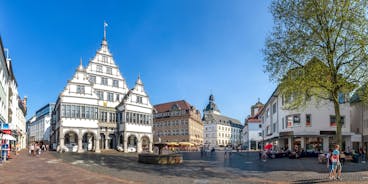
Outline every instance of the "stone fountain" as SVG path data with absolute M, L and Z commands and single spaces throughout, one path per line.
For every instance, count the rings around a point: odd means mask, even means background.
M 158 148 L 158 154 L 150 153 L 143 153 L 138 155 L 138 162 L 148 164 L 170 165 L 176 164 L 180 164 L 183 162 L 183 158 L 182 154 L 176 153 L 164 154 L 162 153 L 162 149 L 168 145 L 165 143 L 157 143 L 153 145 Z

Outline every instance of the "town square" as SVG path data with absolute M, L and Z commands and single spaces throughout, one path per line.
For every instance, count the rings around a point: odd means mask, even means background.
M 215 0 L 187 1 L 183 0 L 127 1 L 110 0 L 104 1 L 14 1 L 4 0 L 0 4 L 0 183 L 200 183 L 368 183 L 368 0 L 311 0 L 227 1 Z

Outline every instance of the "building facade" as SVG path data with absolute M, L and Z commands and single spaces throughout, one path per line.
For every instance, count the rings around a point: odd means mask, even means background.
M 222 115 L 215 102 L 213 94 L 211 94 L 209 98 L 209 102 L 205 109 L 203 110 L 204 114 L 202 119 L 204 123 L 204 145 L 208 148 L 228 146 L 238 147 L 241 144 L 242 130 L 244 126 L 239 122 L 241 121 Z
M 251 116 L 245 119 L 245 122 L 244 127 L 242 132 L 243 138 L 243 148 L 249 150 L 257 150 L 262 148 L 262 122 L 260 118 L 259 119 L 259 114 L 263 108 L 264 106 L 259 100 L 256 104 L 251 107 Z
M 297 149 L 309 151 L 322 151 L 327 152 L 329 148 L 333 148 L 335 143 L 336 128 L 334 107 L 331 102 L 318 99 L 311 97 L 304 107 L 293 110 L 284 109 L 288 102 L 293 100 L 293 97 L 287 99 L 281 94 L 279 94 L 278 87 L 268 100 L 260 114 L 260 118 L 262 119 L 262 128 L 264 144 L 270 143 L 274 145 L 274 149 L 283 149 L 285 148 L 291 150 Z M 343 143 L 342 148 L 346 149 L 352 146 L 353 142 L 356 142 L 360 137 L 352 132 L 351 133 L 350 114 L 350 103 L 342 103 L 340 106 L 343 126 L 342 127 Z
M 58 151 L 79 151 L 77 152 L 91 151 L 100 152 L 100 150 L 116 149 L 119 146 L 126 148 L 124 151 L 129 151 L 125 143 L 131 134 L 121 134 L 127 131 L 134 132 L 136 140 L 133 139 L 135 149 L 130 149 L 130 151 L 140 151 L 143 139 L 147 145 L 152 144 L 152 107 L 146 94 L 143 89 L 143 84 L 140 78 L 133 89 L 129 90 L 125 80 L 122 76 L 118 66 L 116 65 L 113 57 L 108 47 L 106 36 L 106 31 L 104 35 L 100 48 L 85 68 L 81 61 L 79 66 L 76 70 L 74 76 L 68 82 L 64 89 L 58 97 L 52 116 L 52 124 L 51 141 Z M 131 124 L 126 124 L 125 118 L 135 118 L 144 114 L 148 120 L 148 124 L 140 124 L 142 119 L 131 122 Z M 133 115 L 128 111 L 134 111 Z
M 9 57 L 5 52 L 1 38 L 0 39 L 0 48 L 1 52 L 0 61 L 0 98 L 0 117 L 1 127 L 6 127 L 8 128 L 4 131 L 8 134 L 12 135 L 15 139 L 15 141 L 10 142 L 10 146 L 15 147 L 16 145 L 20 149 L 26 148 L 26 122 L 25 118 L 27 111 L 27 97 L 24 97 L 24 99 L 21 99 L 18 92 L 18 86 L 13 70 L 12 65 L 12 61 Z
M 182 101 L 177 101 L 160 104 L 154 106 L 154 122 L 153 126 L 154 134 L 154 142 L 175 142 L 181 144 L 189 143 L 193 145 L 203 145 L 203 124 L 201 120 L 201 115 L 199 111 L 193 106 L 184 100 L 180 100 Z
M 28 126 L 28 132 L 29 142 L 42 142 L 45 144 L 49 144 L 50 142 L 50 132 L 51 126 L 50 128 L 51 120 L 51 115 L 55 105 L 56 104 L 50 103 L 36 111 L 36 114 L 33 116 L 27 121 L 28 123 L 27 128 Z
M 365 148 L 366 152 L 368 149 L 368 104 L 362 101 L 359 96 L 358 94 L 354 94 L 351 99 L 350 103 L 351 109 L 351 131 L 362 136 L 359 142 L 357 142 L 353 143 L 353 145 L 352 149 L 356 150 L 356 151 L 360 149 L 361 148 Z
M 139 76 L 134 88 L 128 91 L 128 92 L 124 97 L 121 103 L 117 106 L 118 114 L 118 134 L 119 138 L 117 144 L 129 152 L 134 152 L 135 150 L 138 152 L 152 152 L 153 139 L 153 135 L 152 131 L 153 127 L 153 107 L 150 102 L 149 97 L 145 91 L 144 86 Z
M 8 99 L 9 81 L 10 75 L 8 70 L 7 63 L 7 59 L 8 57 L 6 56 L 4 47 L 0 36 L 0 122 L 3 124 L 8 122 Z

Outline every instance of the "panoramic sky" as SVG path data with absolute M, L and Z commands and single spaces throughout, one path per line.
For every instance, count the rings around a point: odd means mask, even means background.
M 20 96 L 28 96 L 28 119 L 46 103 L 55 102 L 58 96 L 74 73 L 82 57 L 85 67 L 100 46 L 103 35 L 103 22 L 108 21 L 107 40 L 115 61 L 131 89 L 134 85 L 138 74 L 140 74 L 152 104 L 156 104 L 183 99 L 202 111 L 208 102 L 208 97 L 212 91 L 216 102 L 222 114 L 238 119 L 243 123 L 245 118 L 250 114 L 250 106 L 256 103 L 258 98 L 265 104 L 277 84 L 270 81 L 268 73 L 264 73 L 262 51 L 266 35 L 271 31 L 273 23 L 269 8 L 269 1 L 219 0 L 198 0 L 112 1 L 76 1 L 72 0 L 62 1 L 21 1 L 5 0 L 0 2 L 0 33 L 5 47 L 9 49 Z

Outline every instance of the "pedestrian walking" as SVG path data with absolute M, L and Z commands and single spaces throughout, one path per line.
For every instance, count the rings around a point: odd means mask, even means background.
M 263 162 L 266 162 L 267 160 L 267 155 L 266 150 L 263 150 L 261 158 Z
M 332 158 L 331 160 L 332 153 L 332 149 L 329 149 L 329 153 L 327 153 L 326 158 L 326 162 L 329 173 L 328 177 L 331 178 L 333 177 L 334 171 L 332 164 Z
M 30 145 L 30 148 L 31 156 L 34 156 L 35 152 L 34 154 L 35 147 L 33 143 Z
M 340 153 L 339 149 L 340 147 L 339 145 L 335 145 L 335 149 L 332 153 L 331 159 L 333 170 L 333 176 L 329 178 L 332 179 L 342 180 L 341 175 L 342 169 L 342 165 L 340 161 Z

